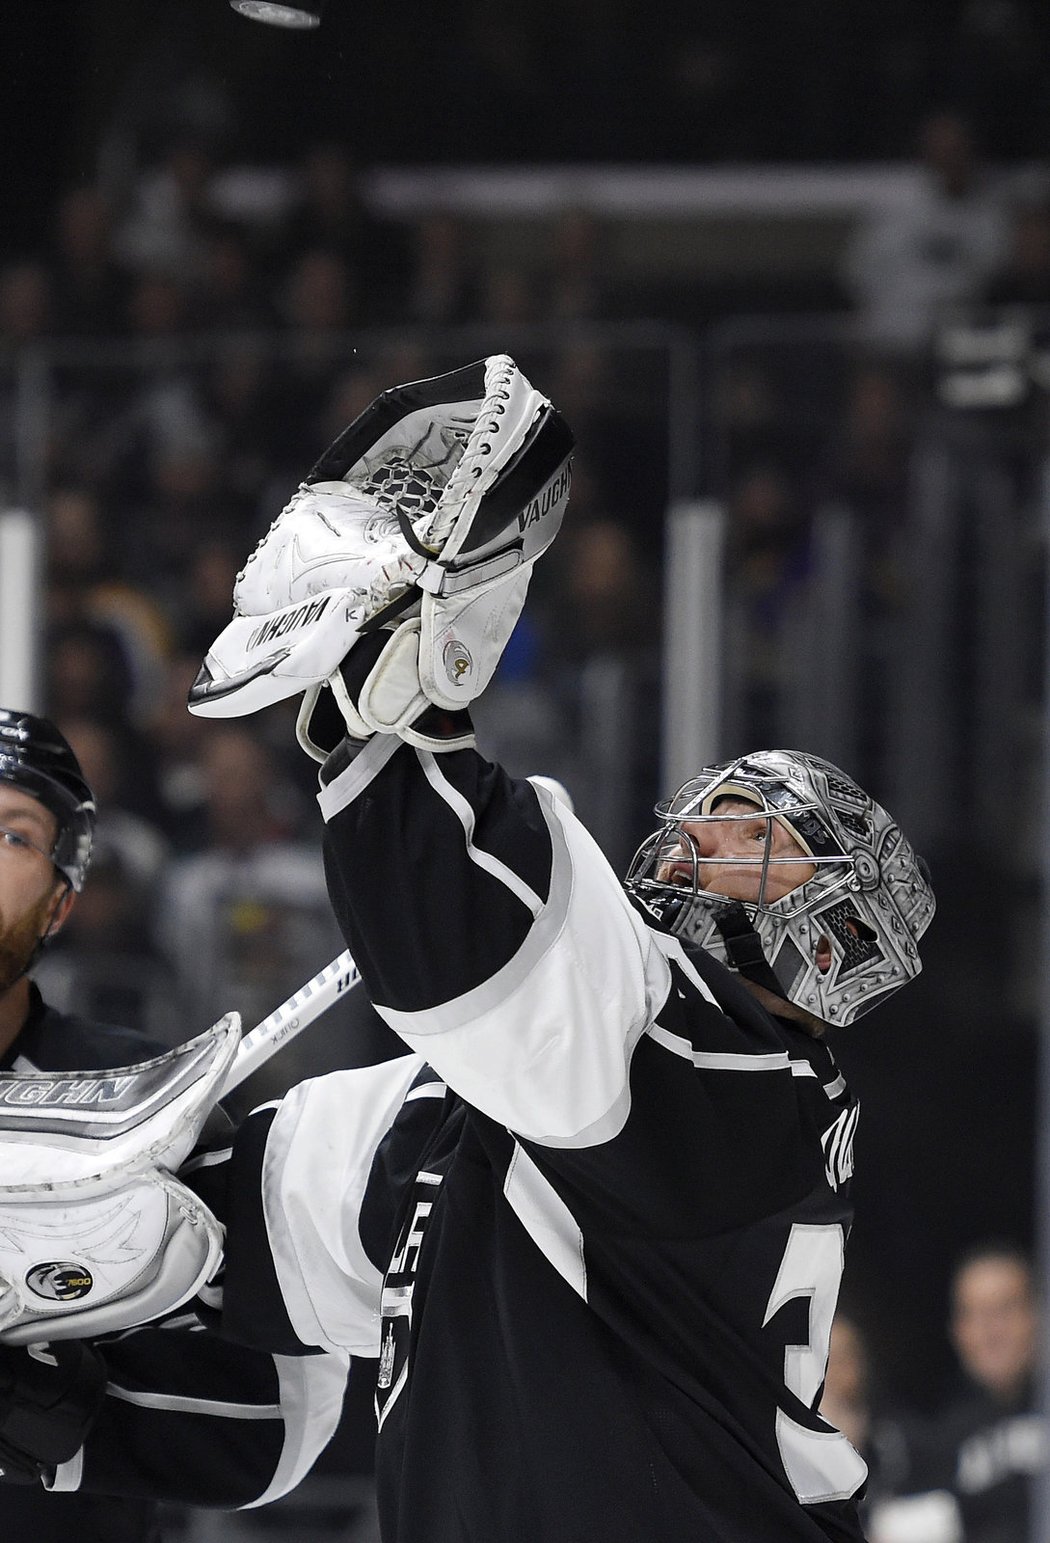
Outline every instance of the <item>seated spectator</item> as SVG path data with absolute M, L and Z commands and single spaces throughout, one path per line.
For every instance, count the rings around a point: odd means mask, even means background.
M 179 606 L 179 648 L 188 654 L 203 658 L 214 638 L 230 620 L 232 590 L 239 569 L 243 562 L 243 551 L 230 542 L 217 536 L 197 546 L 191 555 L 185 576 L 185 583 Z
M 868 1465 L 869 1475 L 863 1511 L 868 1522 L 887 1498 L 914 1489 L 913 1471 L 916 1461 L 921 1462 L 924 1445 L 921 1424 L 888 1409 L 884 1394 L 879 1390 L 870 1343 L 857 1318 L 840 1307 L 832 1325 L 828 1365 L 819 1413 L 847 1437 Z
M 1006 241 L 1006 216 L 1003 200 L 989 182 L 979 161 L 973 131 L 963 118 L 952 112 L 939 112 L 927 117 L 920 130 L 919 179 L 900 203 L 875 213 L 860 223 L 848 249 L 844 274 L 866 341 L 907 351 L 920 350 L 927 344 L 938 320 L 947 307 L 975 300 L 1002 259 Z
M 123 719 L 131 696 L 131 672 L 129 662 L 117 637 L 111 629 L 86 621 L 79 620 L 55 630 L 47 640 L 45 660 L 46 694 L 52 717 L 59 720 L 85 715 L 106 722 Z
M 1050 200 L 1040 199 L 1023 203 L 1014 211 L 1009 238 L 1009 247 L 1002 264 L 990 277 L 981 297 L 988 305 L 1050 307 Z
M 551 241 L 551 263 L 544 279 L 544 310 L 549 317 L 568 321 L 595 318 L 605 314 L 607 303 L 602 256 L 602 230 L 595 216 L 587 209 L 568 209 L 562 213 L 555 223 Z
M 145 730 L 156 759 L 156 772 L 160 811 L 157 822 L 176 852 L 188 850 L 194 843 L 199 826 L 197 814 L 204 801 L 203 745 L 210 736 L 211 723 L 186 711 L 188 691 L 200 668 L 200 653 L 178 653 L 168 661 L 164 677 L 145 723 Z
M 185 856 L 175 859 L 162 884 L 156 912 L 163 932 L 159 939 L 174 967 L 182 1009 L 196 1025 L 204 1025 L 232 1007 L 258 1020 L 342 951 L 328 899 L 318 844 L 297 839 L 297 828 L 306 814 L 290 785 L 278 774 L 275 760 L 253 730 L 226 723 L 209 725 L 209 735 L 201 743 L 202 802 L 183 832 Z
M 213 220 L 203 227 L 199 278 L 194 290 L 191 312 L 195 328 L 229 332 L 240 330 L 246 331 L 272 325 L 273 319 L 260 276 L 254 266 L 248 237 L 237 223 Z
M 39 261 L 26 259 L 9 264 L 0 274 L 0 349 L 7 350 L 21 347 L 44 338 L 54 326 L 54 305 L 52 284 L 46 266 Z
M 1036 1409 L 1035 1371 L 1040 1336 L 1039 1311 L 1031 1262 L 1024 1252 L 1011 1243 L 988 1242 L 971 1249 L 958 1264 L 951 1282 L 950 1331 L 961 1374 L 961 1391 L 932 1420 L 925 1449 L 911 1464 L 909 1493 L 875 1507 L 870 1530 L 873 1543 L 1018 1543 L 1030 1536 L 1032 1486 L 1046 1468 L 1047 1454 L 1045 1419 Z
M 304 469 L 309 466 L 319 452 L 317 425 L 330 392 L 333 375 L 345 365 L 348 353 L 344 332 L 358 316 L 354 277 L 341 254 L 315 247 L 301 255 L 285 281 L 281 297 L 281 320 L 290 331 L 290 349 L 275 380 L 275 399 L 282 426 L 283 452 Z
M 1032 1483 L 1047 1467 L 1046 1422 L 1036 1411 L 1035 1371 L 1040 1339 L 1040 1313 L 1031 1261 L 1023 1251 L 1008 1243 L 986 1243 L 971 1250 L 959 1263 L 952 1278 L 950 1332 L 965 1384 L 963 1392 L 939 1417 L 946 1463 L 963 1522 L 965 1543 L 1001 1543 L 1028 1537 Z
M 558 587 L 549 609 L 550 624 L 556 629 L 558 656 L 581 663 L 597 655 L 628 654 L 654 645 L 658 635 L 655 600 L 655 575 L 648 569 L 631 531 L 617 519 L 597 514 L 584 523 L 566 527 L 563 547 L 555 553 L 552 583 Z M 544 591 L 542 587 L 536 597 L 542 601 Z
M 206 245 L 204 231 L 208 217 L 208 189 L 214 170 L 211 156 L 201 138 L 179 136 L 165 148 L 159 162 L 144 172 L 133 189 L 130 206 L 118 222 L 113 243 L 119 260 L 130 272 L 177 275 L 184 281 L 199 278 L 203 271 Z
M 856 364 L 849 379 L 843 419 L 835 424 L 825 452 L 826 464 L 818 476 L 818 498 L 844 506 L 862 518 L 865 549 L 865 570 L 872 599 L 891 605 L 899 598 L 907 568 L 906 535 L 911 454 L 915 431 L 915 414 L 906 379 L 899 367 L 879 359 L 865 358 Z
M 167 617 L 157 601 L 142 588 L 120 578 L 113 548 L 114 537 L 107 538 L 97 494 L 89 487 L 80 483 L 57 486 L 48 498 L 46 513 L 47 531 L 46 601 L 48 621 L 52 629 L 77 624 L 100 628 L 113 636 L 129 669 L 130 709 L 133 716 L 152 698 L 171 642 Z
M 59 725 L 74 751 L 95 796 L 98 807 L 96 838 L 114 857 L 125 876 L 132 914 L 146 920 L 154 893 L 169 855 L 167 842 L 155 824 L 141 813 L 144 807 L 155 801 L 142 786 L 134 787 L 132 780 L 135 769 L 134 753 L 127 746 L 127 735 L 117 727 L 88 717 L 63 718 Z
M 330 141 L 311 145 L 294 171 L 293 185 L 296 195 L 292 200 L 272 259 L 276 268 L 288 270 L 307 252 L 321 250 L 336 254 L 346 265 L 365 320 L 376 322 L 395 314 L 398 322 L 404 321 L 399 302 L 406 262 L 402 230 L 374 216 L 362 196 L 360 170 L 348 145 Z
M 437 209 L 425 213 L 412 223 L 413 248 L 405 294 L 405 314 L 412 320 L 432 325 L 454 324 L 469 319 L 477 286 L 476 244 L 472 241 L 465 220 L 449 211 Z
M 101 188 L 85 185 L 71 188 L 57 206 L 55 251 L 52 270 L 55 298 L 54 330 L 60 334 L 106 337 L 118 334 L 123 328 L 127 277 L 116 262 L 112 247 L 112 210 Z
M 74 914 L 40 959 L 35 975 L 50 1004 L 60 1010 L 134 1028 L 161 1044 L 178 1044 L 206 1025 L 188 1025 L 179 1015 L 171 969 L 152 938 L 141 888 L 122 848 L 100 839 L 95 844 L 91 868 Z

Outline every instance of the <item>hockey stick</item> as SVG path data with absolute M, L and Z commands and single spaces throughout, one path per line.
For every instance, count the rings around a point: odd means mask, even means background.
M 242 1038 L 219 1096 L 225 1097 L 237 1088 L 253 1073 L 329 1008 L 336 999 L 358 982 L 360 975 L 349 952 L 343 952 L 295 992 Z

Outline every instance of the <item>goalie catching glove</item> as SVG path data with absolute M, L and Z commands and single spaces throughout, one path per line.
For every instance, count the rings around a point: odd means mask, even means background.
M 331 746 L 319 745 L 310 724 L 327 685 L 352 736 L 393 732 L 412 742 L 446 750 L 464 741 L 431 726 L 432 708 L 448 715 L 468 706 L 487 686 L 521 611 L 533 565 L 557 533 L 568 497 L 573 436 L 558 411 L 528 383 L 509 356 L 497 355 L 449 374 L 391 389 L 377 398 L 328 449 L 250 557 L 234 588 L 235 617 L 215 641 L 190 692 L 190 710 L 204 717 L 240 716 L 304 691 L 299 739 L 320 760 Z M 349 693 L 340 665 L 359 639 L 376 636 L 365 677 Z

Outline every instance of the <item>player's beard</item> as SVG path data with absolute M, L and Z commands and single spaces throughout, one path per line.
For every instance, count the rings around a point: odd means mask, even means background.
M 41 938 L 50 923 L 54 900 L 53 895 L 48 894 L 22 915 L 8 928 L 0 934 L 0 994 L 9 989 L 23 975 L 33 958 Z

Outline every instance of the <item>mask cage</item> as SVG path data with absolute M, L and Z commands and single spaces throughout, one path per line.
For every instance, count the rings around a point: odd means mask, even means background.
M 829 830 L 819 801 L 802 798 L 780 777 L 747 765 L 745 761 L 706 770 L 654 807 L 662 824 L 643 841 L 630 863 L 626 883 L 633 893 L 663 911 L 675 902 L 672 930 L 685 926 L 690 914 L 686 902 L 697 899 L 724 904 L 728 896 L 717 890 L 705 889 L 700 882 L 700 866 L 729 868 L 756 867 L 761 873 L 757 895 L 742 901 L 749 913 L 769 915 L 785 920 L 806 914 L 832 894 L 860 888 L 853 862 Z M 766 825 L 762 853 L 754 856 L 702 857 L 684 824 L 698 825 L 718 821 L 753 822 L 762 818 Z M 778 898 L 766 898 L 771 869 L 798 865 L 803 861 L 814 866 L 815 873 Z M 797 843 L 805 855 L 772 856 L 773 822 L 779 823 Z M 716 803 L 725 798 L 743 799 L 753 807 L 742 812 L 719 812 Z M 667 869 L 677 861 L 677 878 L 661 877 L 661 869 Z M 682 871 L 682 856 L 689 863 L 689 873 Z

